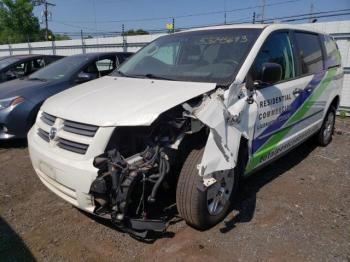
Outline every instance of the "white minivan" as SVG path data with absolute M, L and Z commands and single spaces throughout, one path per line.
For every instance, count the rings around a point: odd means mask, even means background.
M 281 24 L 263 25 L 251 25 L 245 24 L 201 28 L 163 36 L 148 44 L 110 75 L 75 87 L 50 98 L 43 104 L 36 121 L 28 136 L 30 156 L 34 168 L 41 181 L 57 195 L 80 209 L 111 220 L 122 229 L 142 237 L 149 231 L 164 231 L 172 209 L 176 204 L 179 215 L 190 225 L 199 229 L 206 229 L 220 222 L 226 215 L 235 197 L 238 181 L 274 160 L 312 136 L 323 147 L 332 141 L 336 111 L 339 105 L 343 76 L 338 48 L 330 36 L 299 26 Z

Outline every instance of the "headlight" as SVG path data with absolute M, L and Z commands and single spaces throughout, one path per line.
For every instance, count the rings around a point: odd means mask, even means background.
M 1 99 L 0 102 L 0 110 L 7 108 L 11 106 L 15 106 L 23 102 L 24 102 L 24 98 L 23 98 L 19 96 L 15 97 L 5 99 Z

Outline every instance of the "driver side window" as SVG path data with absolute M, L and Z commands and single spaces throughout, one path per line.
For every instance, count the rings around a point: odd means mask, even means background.
M 275 33 L 269 37 L 262 47 L 258 54 L 256 58 L 253 66 L 252 71 L 253 80 L 262 80 L 262 75 L 261 75 L 264 63 L 275 63 L 280 65 L 282 69 L 282 76 L 281 81 L 291 79 L 295 77 L 295 65 L 293 56 L 292 45 L 289 36 L 287 32 L 282 32 L 280 33 Z

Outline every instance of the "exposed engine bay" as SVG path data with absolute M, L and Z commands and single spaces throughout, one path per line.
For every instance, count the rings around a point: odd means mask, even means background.
M 90 193 L 94 198 L 95 209 L 93 213 L 109 219 L 122 229 L 139 237 L 144 238 L 149 231 L 162 232 L 166 230 L 168 220 L 171 215 L 171 208 L 175 206 L 175 196 L 177 178 L 186 154 L 186 149 L 194 136 L 205 144 L 212 136 L 213 142 L 208 144 L 211 151 L 214 143 L 227 143 L 227 139 L 217 139 L 220 135 L 210 123 L 206 122 L 201 106 L 211 110 L 225 110 L 223 121 L 221 129 L 225 133 L 225 123 L 230 121 L 230 114 L 224 106 L 215 106 L 218 102 L 222 104 L 224 100 L 221 91 L 219 93 L 211 98 L 204 96 L 193 99 L 162 114 L 151 126 L 137 127 L 117 127 L 109 142 L 105 153 L 95 158 L 94 166 L 98 168 L 98 175 L 91 185 Z M 226 152 L 230 149 L 226 144 L 219 144 L 216 148 L 228 148 L 220 153 L 225 157 Z M 217 112 L 207 113 L 217 119 Z M 208 176 L 210 183 L 215 183 L 215 179 Z M 216 163 L 213 168 L 224 169 L 223 165 L 218 167 Z M 208 163 L 217 161 L 217 157 L 213 159 L 209 159 Z M 205 169 L 203 165 L 197 169 Z M 212 107 L 208 105 L 215 103 Z
M 91 186 L 90 193 L 94 196 L 95 206 L 95 213 L 100 216 L 109 218 L 115 223 L 123 228 L 131 228 L 134 234 L 142 237 L 149 231 L 165 231 L 168 217 L 167 212 L 174 204 L 174 191 L 178 167 L 180 162 L 178 146 L 185 136 L 200 131 L 203 126 L 199 122 L 194 124 L 192 119 L 186 116 L 186 110 L 178 106 L 161 115 L 151 126 L 143 127 L 120 127 L 116 128 L 105 153 L 95 158 L 93 165 L 99 169 L 98 176 Z M 156 200 L 166 195 L 160 202 Z M 197 99 L 191 103 L 199 103 Z

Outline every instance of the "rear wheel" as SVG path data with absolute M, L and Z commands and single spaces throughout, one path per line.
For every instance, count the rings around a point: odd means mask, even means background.
M 203 186 L 203 178 L 199 176 L 197 167 L 200 163 L 202 159 L 204 148 L 200 149 L 193 149 L 189 154 L 185 161 L 180 174 L 177 186 L 176 198 L 178 210 L 182 218 L 190 225 L 199 229 L 206 229 L 215 225 L 224 219 L 231 205 L 237 188 L 239 177 L 243 174 L 245 166 L 244 161 L 238 161 L 237 167 L 233 170 L 229 170 L 217 172 L 212 176 L 218 181 L 208 187 Z
M 317 141 L 319 145 L 323 146 L 327 146 L 332 140 L 332 136 L 334 132 L 335 121 L 336 113 L 336 109 L 332 106 L 331 106 L 327 113 L 327 114 L 320 130 L 319 129 L 319 133 L 317 135 Z

